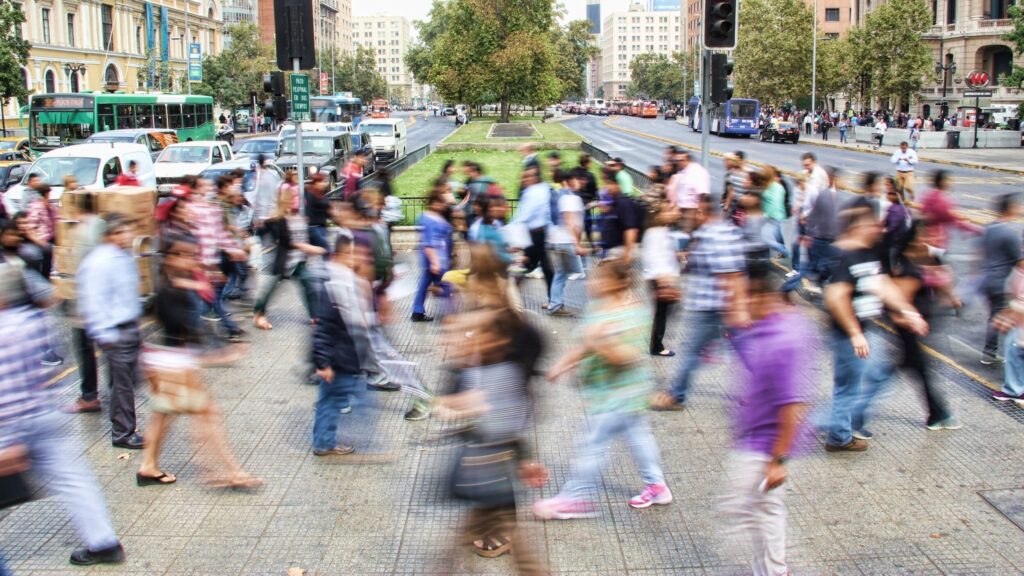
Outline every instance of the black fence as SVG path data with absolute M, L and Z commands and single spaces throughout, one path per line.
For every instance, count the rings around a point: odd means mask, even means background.
M 416 197 L 401 197 L 403 218 L 401 222 L 397 223 L 398 225 L 407 226 L 417 225 L 419 218 L 426 207 L 427 197 L 418 196 Z M 508 218 L 513 217 L 518 205 L 518 199 L 508 198 L 507 203 L 509 209 Z
M 409 153 L 399 159 L 384 166 L 377 166 L 380 168 L 386 169 L 392 179 L 396 178 L 403 173 L 410 167 L 427 157 L 431 152 L 433 148 L 428 144 Z M 379 177 L 376 171 L 360 179 L 359 188 L 375 186 Z M 342 198 L 345 181 L 341 181 L 338 186 L 326 195 L 330 198 Z
M 650 179 L 644 171 L 628 165 L 624 164 L 624 168 L 631 176 L 635 187 L 641 190 L 647 190 L 651 184 Z M 602 164 L 613 158 L 609 153 L 586 142 L 581 143 L 581 151 L 589 155 L 596 162 Z

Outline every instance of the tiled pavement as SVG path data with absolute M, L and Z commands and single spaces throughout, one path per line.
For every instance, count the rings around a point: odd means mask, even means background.
M 267 480 L 265 488 L 254 494 L 220 493 L 201 485 L 185 418 L 176 422 L 163 455 L 163 466 L 180 477 L 177 486 L 139 489 L 133 484 L 138 453 L 123 461 L 109 443 L 105 415 L 70 416 L 67 426 L 96 470 L 129 558 L 125 565 L 87 570 L 68 566 L 66 557 L 79 542 L 59 503 L 49 497 L 0 513 L 0 548 L 18 575 L 99 574 L 285 575 L 290 568 L 304 569 L 306 575 L 436 574 L 465 508 L 444 498 L 444 480 L 451 448 L 437 438 L 442 425 L 434 419 L 411 424 L 400 418 L 410 399 L 400 394 L 375 394 L 382 407 L 373 449 L 393 451 L 398 459 L 384 465 L 346 465 L 312 457 L 309 447 L 315 389 L 300 381 L 310 327 L 303 322 L 296 287 L 280 290 L 271 308 L 272 332 L 254 334 L 252 352 L 236 366 L 210 370 L 208 379 L 225 413 L 230 442 L 247 469 Z M 827 455 L 818 444 L 791 465 L 791 481 L 786 484 L 789 512 L 789 558 L 795 574 L 946 574 L 999 575 L 1024 573 L 1024 533 L 977 495 L 980 490 L 1020 487 L 1024 481 L 1024 434 L 1019 415 L 988 400 L 978 384 L 936 361 L 936 377 L 966 425 L 960 432 L 928 432 L 923 426 L 923 409 L 913 383 L 901 376 L 881 404 L 870 451 L 854 455 Z M 527 522 L 528 537 L 556 574 L 651 575 L 746 574 L 744 546 L 723 534 L 717 503 L 722 492 L 723 462 L 729 440 L 729 392 L 736 368 L 726 348 L 715 351 L 718 362 L 699 373 L 689 407 L 684 412 L 651 415 L 676 503 L 639 512 L 624 503 L 639 488 L 639 479 L 623 446 L 615 446 L 599 498 L 601 518 L 559 523 Z M 522 490 L 523 520 L 533 500 L 550 495 L 565 481 L 584 418 L 578 390 L 566 382 L 537 384 L 537 420 L 530 440 L 553 477 L 544 490 Z M 400 320 L 389 329 L 396 348 L 420 363 L 422 376 L 436 384 L 446 351 L 435 343 L 438 327 Z M 808 342 L 805 356 L 818 392 L 816 408 L 827 408 L 831 368 L 821 342 Z M 537 318 L 550 344 L 548 359 L 568 347 L 575 335 L 575 320 Z M 510 574 L 509 559 L 484 560 L 458 550 L 458 573 Z M 343 437 L 363 446 L 368 421 L 354 415 L 343 417 Z M 526 282 L 526 306 L 538 309 L 543 281 Z M 675 360 L 655 360 L 660 381 L 665 382 L 675 368 Z M 668 342 L 678 345 L 685 316 L 675 315 Z M 70 401 L 78 380 L 72 373 L 65 377 Z M 406 317 L 411 302 L 403 300 L 397 317 Z M 806 308 L 824 326 L 821 314 Z

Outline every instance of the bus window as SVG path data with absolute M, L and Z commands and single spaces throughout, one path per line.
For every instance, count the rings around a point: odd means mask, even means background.
M 168 108 L 169 128 L 174 129 L 181 129 L 182 127 L 181 104 L 170 104 L 166 107 Z
M 151 128 L 153 123 L 153 106 L 148 104 L 140 104 L 136 106 L 137 128 Z
M 162 104 L 158 104 L 154 106 L 155 113 L 154 116 L 154 128 L 161 128 L 165 129 L 168 128 L 168 124 L 166 106 Z
M 117 125 L 118 129 L 132 129 L 136 128 L 135 117 L 135 110 L 133 105 L 116 105 Z
M 197 126 L 196 119 L 196 112 L 195 110 L 196 106 L 192 104 L 185 104 L 183 107 L 183 124 L 185 128 L 194 128 Z
M 204 106 L 206 111 L 205 116 L 204 124 L 213 122 L 213 104 L 208 104 Z
M 114 107 L 110 104 L 100 104 L 97 106 L 98 110 L 98 130 L 101 131 L 111 130 L 115 128 L 114 113 Z
M 730 101 L 729 117 L 732 118 L 748 119 L 755 118 L 757 106 L 755 102 L 749 101 Z

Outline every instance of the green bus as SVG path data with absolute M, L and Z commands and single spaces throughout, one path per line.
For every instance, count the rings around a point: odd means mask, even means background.
M 59 147 L 81 143 L 94 133 L 117 129 L 138 129 L 155 128 L 175 130 L 180 142 L 210 140 L 216 139 L 216 119 L 213 114 L 213 97 L 206 96 L 147 94 L 66 93 L 32 95 L 29 107 L 29 134 L 31 151 L 40 154 Z

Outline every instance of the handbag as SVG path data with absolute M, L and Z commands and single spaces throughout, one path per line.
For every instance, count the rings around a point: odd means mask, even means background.
M 505 441 L 492 443 L 482 443 L 471 440 L 461 446 L 449 478 L 449 492 L 454 498 L 469 501 L 482 506 L 493 507 L 512 505 L 515 501 L 514 473 L 517 457 L 514 443 Z
M 169 414 L 181 414 L 200 413 L 208 410 L 211 400 L 209 393 L 203 382 L 202 372 L 198 359 L 189 353 L 170 347 L 147 345 L 140 357 L 140 362 L 150 385 L 151 402 L 154 411 Z
M 7 476 L 0 476 L 0 510 L 28 501 L 32 499 L 32 492 L 26 479 L 24 473 L 17 473 Z

